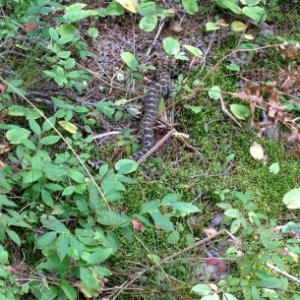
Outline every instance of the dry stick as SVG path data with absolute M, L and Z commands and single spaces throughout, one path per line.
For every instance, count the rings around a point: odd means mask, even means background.
M 220 100 L 221 108 L 224 114 L 226 115 L 235 123 L 241 128 L 242 128 L 242 126 L 233 116 L 228 110 L 225 105 L 225 104 L 221 93 L 220 95 Z
M 150 54 L 154 45 L 156 44 L 158 37 L 159 37 L 162 30 L 165 24 L 165 21 L 162 21 L 159 27 L 155 37 L 152 43 L 148 49 L 146 55 L 147 58 Z
M 266 264 L 269 268 L 282 275 L 288 278 L 293 281 L 299 285 L 300 285 L 300 278 L 295 277 L 284 271 L 280 269 L 272 264 L 268 262 L 267 264 L 266 262 Z
M 97 134 L 93 136 L 93 140 L 101 139 L 101 138 L 112 135 L 120 135 L 123 133 L 120 131 L 113 131 L 109 132 L 106 132 L 101 134 Z
M 176 132 L 177 131 L 173 128 L 158 142 L 145 154 L 136 162 L 139 164 L 140 164 L 146 159 L 162 145 L 174 132 Z
M 106 205 L 109 210 L 111 210 L 111 209 L 107 200 L 99 185 L 98 185 L 86 166 L 74 149 L 68 142 L 65 138 L 59 131 L 49 120 L 45 115 L 45 114 L 38 109 L 29 99 L 19 92 L 19 90 L 17 89 L 8 82 L 1 77 L 0 76 L 0 81 L 1 81 L 6 85 L 9 87 L 18 95 L 37 111 L 40 115 L 52 128 L 62 139 L 63 140 L 74 155 L 82 166 L 86 172 L 102 198 Z
M 225 233 L 231 237 L 232 239 L 236 240 L 236 238 L 226 230 L 224 229 L 212 235 L 197 242 L 193 245 L 186 248 L 172 255 L 165 258 L 160 261 L 160 265 L 167 263 L 174 258 L 180 255 L 181 254 L 189 251 L 212 240 L 218 236 L 223 234 Z M 122 293 L 122 291 L 135 281 L 136 281 L 138 277 L 142 276 L 146 273 L 153 271 L 157 266 L 158 265 L 155 265 L 138 272 L 137 272 L 131 280 L 123 283 L 120 287 L 115 287 L 119 290 L 117 294 L 113 299 L 114 300 Z

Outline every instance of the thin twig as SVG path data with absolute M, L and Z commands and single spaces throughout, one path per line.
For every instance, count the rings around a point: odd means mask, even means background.
M 113 131 L 109 132 L 106 132 L 101 134 L 97 134 L 93 136 L 93 140 L 101 139 L 102 138 L 112 135 L 121 135 L 122 133 L 122 131 Z
M 280 274 L 288 278 L 293 281 L 299 285 L 300 285 L 300 278 L 295 277 L 284 271 L 280 269 L 272 264 L 268 262 L 268 263 L 265 264 L 269 267 L 269 268 L 273 270 L 279 274 Z
M 154 45 L 156 44 L 158 37 L 159 37 L 162 30 L 165 24 L 165 21 L 162 21 L 159 27 L 155 37 L 152 43 L 148 49 L 146 55 L 147 58 L 150 54 Z
M 228 110 L 225 105 L 222 95 L 220 93 L 220 101 L 222 112 L 226 115 L 235 123 L 241 128 L 242 128 L 242 126 L 234 117 Z

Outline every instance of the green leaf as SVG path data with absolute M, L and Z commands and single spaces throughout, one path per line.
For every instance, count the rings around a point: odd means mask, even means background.
M 71 51 L 59 51 L 57 54 L 58 57 L 64 59 L 69 58 L 70 54 L 71 56 Z
M 72 179 L 78 183 L 84 183 L 85 181 L 85 177 L 81 172 L 76 169 L 72 169 L 68 172 L 68 176 Z
M 0 207 L 2 208 L 3 206 L 12 207 L 17 207 L 17 205 L 12 201 L 8 199 L 6 195 L 0 195 Z
M 124 215 L 121 215 L 111 211 L 105 210 L 103 210 L 99 212 L 97 216 L 97 221 L 99 224 L 117 227 L 125 226 L 130 224 L 131 219 Z
M 149 213 L 151 216 L 157 228 L 169 231 L 174 231 L 174 227 L 173 223 L 169 220 L 169 218 L 164 215 L 161 214 L 161 213 L 154 211 L 150 211 Z
M 180 50 L 180 43 L 175 38 L 171 37 L 168 37 L 163 39 L 163 47 L 167 54 L 172 55 L 176 55 Z
M 226 65 L 226 68 L 233 71 L 238 72 L 240 71 L 240 66 L 234 63 L 230 63 L 232 64 Z
M 170 233 L 167 240 L 168 240 L 168 243 L 173 245 L 177 244 L 180 238 L 179 233 L 176 231 L 172 231 L 174 232 Z
M 21 246 L 21 241 L 18 235 L 15 231 L 8 229 L 7 228 L 6 232 L 9 237 L 10 237 L 13 242 L 19 246 Z
M 193 213 L 199 212 L 200 210 L 199 208 L 192 204 L 187 202 L 176 202 L 172 204 L 173 207 L 185 215 L 187 215 Z
M 138 167 L 138 163 L 137 165 L 136 161 L 129 159 L 121 159 L 115 164 L 115 168 L 118 172 L 120 174 L 127 174 L 132 173 L 136 171 Z
M 47 206 L 52 207 L 54 206 L 54 202 L 52 197 L 50 193 L 45 189 L 43 188 L 41 192 L 41 197 L 43 201 Z
M 55 30 L 54 28 L 50 27 L 49 30 L 49 34 L 51 38 L 55 41 L 57 41 L 59 39 L 59 35 L 58 34 Z
M 231 209 L 228 209 L 223 213 L 227 216 L 232 218 L 236 218 L 234 219 L 241 217 L 241 214 L 239 210 L 237 209 L 229 208 Z
M 29 122 L 30 129 L 38 136 L 41 134 L 41 128 L 37 122 L 33 119 L 30 119 Z
M 130 52 L 122 52 L 121 55 L 121 59 L 125 62 L 128 67 L 134 71 L 137 71 L 139 66 L 139 64 L 134 55 Z
M 202 297 L 201 300 L 220 300 L 220 298 L 218 294 L 217 293 L 213 293 L 215 294 L 207 295 Z
M 236 117 L 239 119 L 245 120 L 250 114 L 250 111 L 248 107 L 244 105 L 237 104 L 233 104 L 229 106 L 231 111 L 234 115 Z
M 270 165 L 269 168 L 269 172 L 274 174 L 278 174 L 280 170 L 280 167 L 278 163 L 274 163 Z
M 54 135 L 50 136 L 48 136 L 41 139 L 40 143 L 43 145 L 52 145 L 56 143 L 60 140 L 60 136 Z
M 99 13 L 95 10 L 83 10 L 83 9 L 86 5 L 87 4 L 80 3 L 76 3 L 65 7 L 65 14 L 63 15 L 63 19 L 68 23 L 76 22 L 86 18 L 90 16 L 95 16 Z
M 94 27 L 90 27 L 87 32 L 90 37 L 94 38 L 98 37 L 99 33 L 98 29 Z
M 182 0 L 183 7 L 184 7 L 188 14 L 193 14 L 197 12 L 198 12 L 198 8 L 197 1 L 195 0 Z
M 47 220 L 43 223 L 45 227 L 58 233 L 61 233 L 68 232 L 68 230 L 64 224 L 57 220 Z
M 75 186 L 69 186 L 65 188 L 62 194 L 64 196 L 68 196 L 73 194 L 75 190 Z
M 198 284 L 192 287 L 191 292 L 195 293 L 201 296 L 205 296 L 210 294 L 212 291 L 210 287 L 208 286 L 210 285 L 204 284 Z
M 242 11 L 240 7 L 235 3 L 233 2 L 235 1 L 229 0 L 222 0 L 221 3 L 222 3 L 222 7 L 230 9 L 233 13 L 237 14 L 241 14 Z M 219 4 L 219 1 L 218 2 Z
M 110 257 L 110 256 L 113 252 L 113 248 L 109 248 L 105 249 L 97 248 L 97 250 L 92 253 L 87 252 L 83 252 L 81 256 L 83 260 L 84 260 L 88 263 L 94 265 L 98 264 L 104 261 L 108 258 Z
M 190 45 L 183 45 L 183 47 L 187 49 L 190 53 L 194 55 L 194 56 L 199 58 L 203 56 L 203 52 L 198 48 Z
M 229 293 L 224 293 L 223 296 L 223 300 L 238 300 L 235 296 Z
M 56 243 L 56 247 L 57 253 L 60 259 L 60 261 L 63 261 L 68 251 L 69 243 L 70 239 L 68 234 L 66 233 L 62 233 L 58 238 Z
M 293 189 L 286 193 L 283 198 L 283 203 L 288 207 L 286 208 L 293 209 L 299 209 L 300 207 L 300 188 L 295 188 L 297 189 Z
M 235 219 L 232 223 L 230 228 L 230 232 L 233 234 L 237 232 L 239 229 L 241 225 L 241 220 L 242 219 L 239 218 Z
M 209 97 L 214 100 L 217 100 L 221 98 L 221 91 L 219 86 L 215 86 L 211 87 L 211 88 L 208 93 Z
M 12 144 L 19 144 L 23 143 L 23 141 L 27 140 L 30 134 L 30 131 L 26 129 L 19 127 L 18 128 L 14 128 L 6 132 L 6 137 L 8 141 Z
M 43 175 L 42 171 L 38 170 L 30 170 L 32 171 L 25 172 L 23 175 L 23 183 L 26 184 L 34 182 L 41 178 Z
M 142 18 L 139 23 L 139 28 L 144 31 L 146 32 L 150 32 L 154 30 L 157 24 L 157 22 L 158 20 L 156 15 L 149 15 L 142 17 Z
M 220 29 L 220 25 L 216 23 L 212 22 L 207 22 L 206 25 L 206 31 L 215 31 L 219 29 Z
M 75 288 L 65 281 L 61 282 L 60 286 L 65 294 L 69 300 L 76 300 L 77 298 L 77 292 Z
M 57 233 L 53 231 L 46 233 L 40 237 L 38 238 L 37 243 L 37 247 L 40 249 L 42 249 L 46 247 L 54 241 L 57 235 Z
M 96 273 L 95 275 L 92 268 L 90 268 L 80 267 L 79 272 L 80 279 L 90 288 L 97 288 L 99 284 L 99 280 L 97 278 Z
M 231 30 L 235 32 L 242 32 L 246 30 L 247 28 L 246 24 L 243 23 L 239 21 L 233 21 L 231 24 Z
M 171 204 L 175 202 L 178 202 L 180 198 L 180 194 L 176 193 L 172 193 L 165 195 L 162 200 L 162 204 Z
M 249 7 L 247 6 L 242 9 L 242 13 L 250 18 L 255 21 L 259 22 L 264 21 L 266 17 L 266 13 L 264 8 L 257 6 Z

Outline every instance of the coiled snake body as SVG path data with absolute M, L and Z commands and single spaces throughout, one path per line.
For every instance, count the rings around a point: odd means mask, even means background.
M 151 85 L 149 87 L 144 99 L 144 114 L 139 127 L 139 132 L 141 144 L 141 149 L 130 157 L 128 157 L 137 161 L 149 151 L 153 146 L 155 141 L 154 138 L 154 130 L 155 122 L 157 118 L 158 111 L 158 107 L 159 103 L 162 98 L 166 100 L 171 92 L 172 84 L 171 80 L 177 77 L 187 69 L 187 67 L 185 64 L 181 66 L 173 65 L 175 66 L 168 66 L 165 68 L 159 68 L 157 72 L 157 80 Z

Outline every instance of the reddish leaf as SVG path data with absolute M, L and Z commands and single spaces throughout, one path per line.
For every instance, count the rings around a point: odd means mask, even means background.
M 142 231 L 143 233 L 145 229 L 144 228 L 140 222 L 141 221 L 136 220 L 132 220 L 132 224 L 133 226 L 137 231 L 142 233 Z

